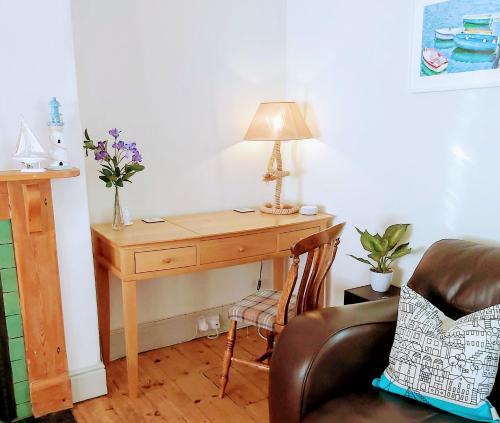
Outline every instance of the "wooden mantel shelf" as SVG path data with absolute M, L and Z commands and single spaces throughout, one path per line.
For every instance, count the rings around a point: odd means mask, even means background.
M 71 168 L 69 169 L 53 171 L 48 170 L 44 172 L 32 172 L 10 171 L 0 171 L 0 182 L 22 181 L 25 180 L 42 180 L 57 179 L 75 177 L 80 175 L 80 170 L 77 168 Z

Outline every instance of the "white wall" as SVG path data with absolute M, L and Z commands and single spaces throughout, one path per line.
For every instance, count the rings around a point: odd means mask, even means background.
M 73 2 L 77 72 L 83 124 L 95 138 L 105 137 L 109 128 L 116 126 L 123 130 L 124 138 L 137 142 L 143 154 L 146 170 L 123 190 L 123 199 L 134 218 L 228 209 L 246 205 L 257 205 L 272 195 L 272 186 L 266 187 L 261 178 L 272 148 L 269 143 L 241 142 L 259 101 L 284 98 L 285 89 L 285 0 L 266 1 L 200 0 L 107 0 L 78 0 Z M 237 301 L 254 290 L 259 270 L 258 263 L 240 267 L 169 278 L 140 284 L 138 290 L 139 303 L 138 316 L 140 322 L 151 321 Z M 93 223 L 111 220 L 112 194 L 97 178 L 95 165 L 90 158 L 86 164 L 91 217 Z M 112 329 L 122 326 L 120 284 L 113 278 L 111 286 Z M 269 266 L 265 266 L 265 278 L 269 283 Z
M 285 183 L 285 198 L 320 204 L 349 223 L 336 264 L 331 302 L 340 303 L 342 289 L 367 282 L 368 270 L 345 255 L 362 252 L 352 225 L 378 230 L 393 222 L 413 222 L 411 241 L 417 253 L 400 261 L 398 280 L 408 279 L 423 250 L 435 240 L 451 236 L 495 242 L 498 238 L 500 201 L 498 194 L 500 144 L 496 138 L 495 115 L 500 88 L 421 94 L 410 94 L 407 89 L 411 15 L 410 2 L 395 0 L 355 3 L 345 0 L 216 1 L 133 0 L 73 1 L 73 18 L 82 122 L 97 137 L 104 137 L 109 127 L 120 126 L 127 138 L 140 144 L 147 168 L 124 192 L 124 198 L 134 217 L 226 209 L 242 205 L 257 205 L 273 193 L 260 179 L 272 146 L 265 143 L 240 142 L 259 101 L 287 98 L 303 102 L 309 123 L 316 135 L 315 141 L 300 142 L 284 147 L 288 167 L 296 174 Z M 47 102 L 54 94 L 62 101 L 71 161 L 86 173 L 92 222 L 108 221 L 111 216 L 112 194 L 98 182 L 93 161 L 82 162 L 81 129 L 75 78 L 69 0 L 19 0 L 15 2 L 0 0 L 0 50 L 5 58 L 0 69 L 2 85 L 0 104 L 0 169 L 14 168 L 11 158 L 22 113 L 46 147 Z M 53 183 L 63 303 L 70 372 L 79 376 L 100 367 L 85 184 L 85 176 Z M 259 265 L 244 266 L 142 283 L 139 290 L 139 320 L 145 322 L 236 301 L 254 289 Z M 120 289 L 115 279 L 112 284 L 112 327 L 121 327 Z M 267 265 L 264 276 L 269 284 L 270 273 Z
M 43 145 L 49 147 L 47 125 L 49 108 L 48 103 L 52 96 L 57 96 L 63 107 L 65 131 L 71 162 L 81 169 L 83 176 L 73 179 L 52 181 L 60 276 L 66 341 L 70 373 L 73 377 L 74 399 L 81 400 L 86 394 L 80 382 L 87 383 L 86 374 L 92 374 L 93 394 L 105 392 L 104 371 L 100 360 L 93 267 L 92 263 L 85 175 L 80 140 L 81 129 L 75 75 L 70 7 L 70 0 L 49 0 L 42 2 L 34 0 L 20 0 L 14 1 L 0 0 L 0 49 L 3 59 L 0 68 L 0 169 L 14 169 L 19 166 L 10 159 L 15 147 L 22 114 Z
M 142 148 L 147 168 L 124 192 L 124 198 L 134 217 L 226 209 L 242 205 L 258 205 L 273 192 L 260 181 L 271 147 L 268 143 L 240 142 L 259 101 L 287 98 L 301 100 L 317 140 L 294 143 L 284 148 L 288 166 L 296 174 L 285 182 L 285 198 L 320 204 L 349 223 L 336 264 L 331 302 L 340 303 L 342 289 L 367 282 L 368 270 L 345 255 L 362 252 L 352 225 L 378 230 L 393 222 L 413 222 L 411 241 L 417 253 L 400 261 L 398 280 L 407 280 L 424 249 L 438 238 L 454 236 L 494 242 L 498 241 L 500 200 L 498 192 L 500 144 L 496 138 L 495 115 L 500 88 L 411 95 L 407 89 L 411 15 L 410 2 L 395 0 L 355 3 L 345 0 L 216 1 L 133 0 L 73 1 L 73 18 L 82 122 L 97 137 L 104 137 L 108 128 L 117 126 Z M 69 0 L 19 0 L 15 2 L 0 0 L 0 50 L 5 58 L 0 69 L 2 85 L 0 104 L 0 169 L 14 168 L 11 158 L 22 113 L 46 147 L 47 102 L 54 94 L 62 101 L 71 161 L 86 173 L 92 222 L 108 221 L 111 217 L 112 195 L 97 179 L 95 163 L 83 161 L 80 142 L 81 128 L 75 78 Z M 70 372 L 79 376 L 100 367 L 85 184 L 85 176 L 53 183 L 63 303 Z M 244 266 L 142 283 L 139 290 L 139 320 L 145 322 L 236 301 L 254 289 L 259 265 Z M 115 279 L 112 284 L 112 327 L 121 327 L 120 289 Z M 266 265 L 264 277 L 269 284 L 270 272 Z
M 348 223 L 335 266 L 334 288 L 330 300 L 335 303 L 342 302 L 342 291 L 347 287 L 368 283 L 368 269 L 345 254 L 363 254 L 353 225 L 379 232 L 390 223 L 413 223 L 411 243 L 417 252 L 399 261 L 397 281 L 407 281 L 423 251 L 433 242 L 445 237 L 456 237 L 498 243 L 500 200 L 499 190 L 500 172 L 500 144 L 496 122 L 500 88 L 495 88 L 415 94 L 408 91 L 412 1 L 390 0 L 353 2 L 348 0 L 287 0 L 287 95 L 304 103 L 308 121 L 316 136 L 316 141 L 298 143 L 296 147 L 301 173 L 293 180 L 297 194 L 304 202 L 319 203 Z

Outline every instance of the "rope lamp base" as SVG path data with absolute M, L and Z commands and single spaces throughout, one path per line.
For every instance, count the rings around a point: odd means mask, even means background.
M 299 209 L 299 207 L 295 205 L 285 204 L 281 204 L 282 179 L 290 175 L 290 172 L 283 170 L 280 141 L 276 141 L 274 145 L 273 151 L 268 163 L 267 173 L 262 177 L 265 182 L 275 181 L 276 182 L 274 203 L 265 203 L 260 210 L 265 213 L 280 215 L 285 215 L 297 213 Z
M 286 204 L 282 204 L 281 207 L 277 208 L 272 204 L 270 203 L 266 203 L 261 206 L 260 210 L 264 213 L 279 215 L 285 215 L 297 213 L 299 209 L 299 207 L 295 205 Z

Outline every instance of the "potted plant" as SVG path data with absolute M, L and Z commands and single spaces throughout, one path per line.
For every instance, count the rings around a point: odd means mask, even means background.
M 360 236 L 360 240 L 363 247 L 369 253 L 367 259 L 349 255 L 355 259 L 370 266 L 371 274 L 371 283 L 372 289 L 378 292 L 386 292 L 389 288 L 392 280 L 393 272 L 391 266 L 394 261 L 410 253 L 409 243 L 399 244 L 410 224 L 396 224 L 388 227 L 382 237 L 378 233 L 372 236 L 366 229 L 364 232 L 357 228 L 356 229 Z
M 125 182 L 131 183 L 131 178 L 137 173 L 142 171 L 146 168 L 141 164 L 142 157 L 137 147 L 135 142 L 126 142 L 120 139 L 120 133 L 122 132 L 115 128 L 108 131 L 109 135 L 114 139 L 111 141 L 105 140 L 95 143 L 89 136 L 87 129 L 85 129 L 83 146 L 88 156 L 89 150 L 94 152 L 94 157 L 100 166 L 99 173 L 99 179 L 103 181 L 106 187 L 114 189 L 114 207 L 112 228 L 115 230 L 122 230 L 124 226 L 124 222 L 122 210 L 119 197 L 119 188 L 123 188 Z

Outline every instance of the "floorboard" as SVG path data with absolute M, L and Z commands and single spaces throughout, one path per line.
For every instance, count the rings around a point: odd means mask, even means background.
M 80 403 L 75 406 L 73 413 L 78 423 L 158 422 L 217 423 L 268 423 L 268 378 L 267 373 L 236 364 L 232 366 L 226 397 L 222 401 L 217 397 L 218 392 L 221 364 L 226 342 L 225 333 L 215 340 L 201 338 L 190 342 L 143 353 L 139 357 L 139 377 L 140 395 L 138 399 L 132 400 L 128 398 L 126 387 L 126 367 L 124 358 L 111 362 L 107 369 L 108 395 Z M 264 352 L 266 344 L 254 328 L 238 330 L 235 355 L 245 359 L 252 358 Z

